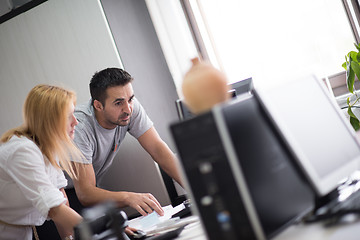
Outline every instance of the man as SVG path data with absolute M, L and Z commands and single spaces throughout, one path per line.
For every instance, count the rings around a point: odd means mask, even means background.
M 121 207 L 129 206 L 137 210 L 140 214 L 145 215 L 155 210 L 158 214 L 163 215 L 163 211 L 159 203 L 153 195 L 149 193 L 117 192 L 109 191 L 99 188 L 96 184 L 110 166 L 127 132 L 137 139 L 141 145 L 161 167 L 166 172 L 174 179 L 181 184 L 180 176 L 176 164 L 176 158 L 165 142 L 161 139 L 141 105 L 134 96 L 134 92 L 131 83 L 133 79 L 130 74 L 123 70 L 118 68 L 108 68 L 96 73 L 95 73 L 91 80 L 90 85 L 91 101 L 87 104 L 76 107 L 75 115 L 79 123 L 76 129 L 74 141 L 80 149 L 86 158 L 87 164 L 83 164 L 78 180 L 74 180 L 74 186 L 78 197 L 81 203 L 85 206 L 90 206 L 101 202 L 105 200 L 113 200 Z

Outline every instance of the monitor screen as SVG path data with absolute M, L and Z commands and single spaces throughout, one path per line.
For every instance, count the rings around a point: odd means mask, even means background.
M 266 91 L 257 91 L 262 102 L 278 127 L 295 153 L 299 164 L 302 168 L 319 196 L 323 196 L 336 189 L 341 181 L 348 177 L 357 170 L 360 158 L 360 146 L 355 133 L 345 115 L 335 101 L 330 95 L 323 82 L 313 76 L 309 76 Z
M 236 95 L 238 96 L 238 95 L 246 93 L 250 93 L 252 92 L 254 88 L 252 78 L 250 77 L 251 78 L 244 79 L 233 83 L 229 85 L 230 89 L 234 90 Z
M 257 239 L 269 239 L 276 235 L 299 218 L 313 209 L 314 201 L 314 193 L 293 159 L 293 153 L 289 151 L 288 146 L 259 101 L 254 94 L 215 106 L 211 111 L 171 125 L 171 132 L 176 144 L 186 182 L 190 191 L 191 199 L 195 200 L 195 205 L 208 233 L 209 239 L 255 239 L 254 233 Z M 225 215 L 227 218 L 218 218 Z
M 245 94 L 252 94 L 250 93 L 254 90 L 252 78 L 248 78 L 229 84 L 229 89 L 230 87 L 229 94 L 230 92 L 232 98 L 235 98 L 240 95 Z M 194 117 L 194 115 L 189 109 L 186 105 L 186 103 L 181 99 L 177 99 L 175 103 L 179 119 L 182 120 L 190 119 L 190 118 Z
M 273 123 L 255 96 L 236 102 L 230 103 L 222 107 L 221 116 L 223 117 L 236 157 L 232 159 L 229 153 L 229 160 L 232 164 L 233 169 L 240 168 L 247 186 L 248 192 L 244 187 L 240 187 L 242 196 L 249 194 L 266 238 L 271 238 L 283 230 L 299 218 L 308 213 L 313 208 L 314 198 L 314 193 L 295 164 L 293 154 L 288 148 L 283 138 L 278 132 Z M 237 179 L 238 184 L 243 180 Z M 221 132 L 225 132 L 223 129 L 219 128 Z M 237 167 L 236 161 L 240 165 Z

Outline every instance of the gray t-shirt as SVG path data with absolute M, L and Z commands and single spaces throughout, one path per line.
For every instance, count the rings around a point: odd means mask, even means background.
M 97 183 L 98 183 L 102 176 L 111 165 L 116 154 L 119 150 L 119 147 L 125 136 L 128 131 L 133 137 L 138 138 L 153 126 L 153 123 L 147 115 L 145 111 L 137 99 L 135 97 L 134 102 L 133 112 L 130 119 L 130 123 L 126 126 L 117 126 L 116 128 L 109 130 L 100 126 L 95 117 L 93 106 L 91 104 L 91 99 L 88 103 L 76 106 L 75 112 L 74 114 L 79 123 L 75 128 L 75 136 L 74 141 L 84 155 L 89 164 L 93 164 L 95 174 Z

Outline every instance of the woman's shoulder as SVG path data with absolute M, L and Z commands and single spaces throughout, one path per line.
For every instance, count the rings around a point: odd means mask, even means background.
M 9 143 L 17 144 L 26 145 L 36 145 L 33 141 L 28 138 L 24 136 L 18 136 L 14 135 L 14 137 L 13 135 L 9 141 Z
M 14 135 L 9 141 L 3 144 L 3 148 L 4 147 L 8 149 L 19 150 L 24 149 L 35 151 L 40 151 L 39 147 L 31 140 L 28 138 L 24 136 L 19 137 Z
M 34 142 L 29 139 L 25 137 L 23 137 L 13 136 L 9 141 L 1 145 L 0 150 L 0 160 L 3 164 L 7 165 L 9 163 L 15 164 L 20 162 L 33 161 L 43 161 L 43 156 L 40 149 L 39 148 Z

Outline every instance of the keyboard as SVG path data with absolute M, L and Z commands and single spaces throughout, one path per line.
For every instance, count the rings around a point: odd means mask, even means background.
M 324 220 L 328 220 L 337 221 L 346 215 L 351 214 L 358 214 L 360 217 L 360 192 L 359 187 L 360 183 L 359 182 L 352 184 L 348 185 L 345 189 L 339 189 L 339 194 L 338 198 L 331 201 L 323 206 L 322 206 L 315 210 L 313 214 L 305 218 L 305 222 L 314 222 Z

